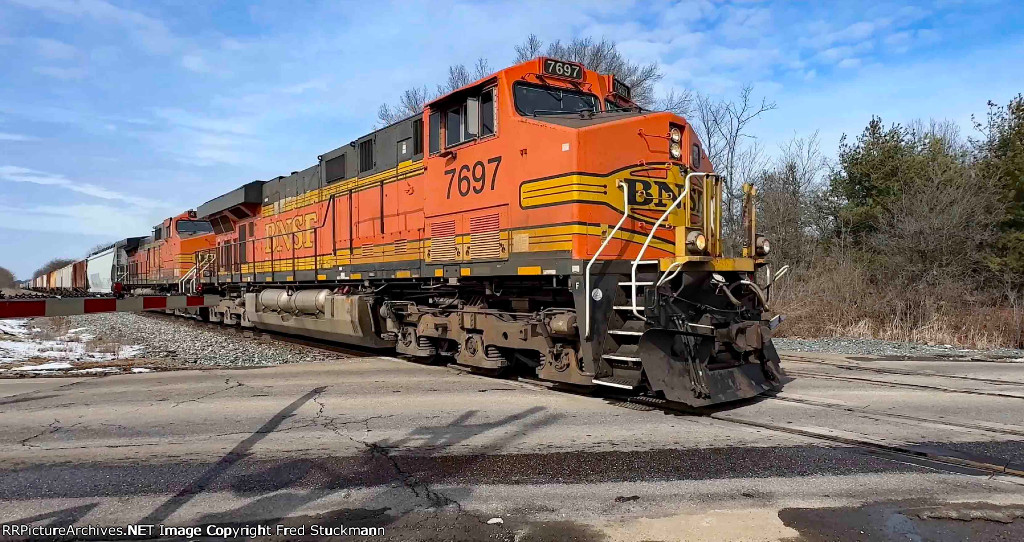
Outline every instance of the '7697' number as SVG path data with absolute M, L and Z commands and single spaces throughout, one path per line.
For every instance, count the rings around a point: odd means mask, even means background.
M 453 187 L 456 187 L 459 195 L 466 198 L 471 192 L 479 194 L 488 189 L 494 191 L 496 184 L 496 180 L 501 160 L 500 155 L 487 159 L 486 164 L 482 161 L 475 162 L 472 166 L 464 164 L 458 168 L 452 168 L 443 172 L 450 177 L 447 192 L 447 199 L 451 199 Z M 487 168 L 489 164 L 493 164 L 488 188 Z

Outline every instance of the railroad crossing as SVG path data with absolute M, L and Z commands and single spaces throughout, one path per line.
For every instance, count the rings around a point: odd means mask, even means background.
M 187 370 L 98 378 L 39 378 L 0 381 L 0 420 L 6 429 L 0 439 L 0 523 L 103 525 L 146 523 L 186 526 L 283 525 L 293 527 L 384 526 L 386 540 L 428 540 L 438 532 L 453 540 L 950 540 L 1024 537 L 1024 481 L 1018 468 L 1024 459 L 1024 425 L 1017 414 L 1024 403 L 1024 363 L 856 358 L 832 355 L 786 354 L 783 365 L 793 379 L 781 394 L 693 416 L 607 395 L 583 395 L 554 391 L 527 381 L 487 378 L 445 367 L 415 364 L 389 357 L 341 357 L 335 361 L 245 370 Z

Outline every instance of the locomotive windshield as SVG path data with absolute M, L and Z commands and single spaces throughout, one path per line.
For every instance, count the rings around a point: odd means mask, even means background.
M 560 114 L 574 114 L 582 112 L 599 112 L 598 98 L 593 94 L 565 89 L 518 83 L 514 87 L 515 107 L 520 114 L 526 116 L 534 116 Z
M 179 220 L 176 224 L 176 230 L 179 235 L 186 236 L 199 235 L 213 233 L 213 227 L 209 221 Z

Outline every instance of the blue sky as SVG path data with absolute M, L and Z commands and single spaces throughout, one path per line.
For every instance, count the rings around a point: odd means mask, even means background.
M 545 41 L 579 35 L 611 38 L 632 60 L 660 62 L 665 74 L 660 90 L 689 88 L 716 95 L 732 95 L 746 82 L 779 105 L 751 129 L 770 154 L 785 140 L 819 131 L 822 150 L 833 155 L 840 135 L 859 133 L 874 113 L 890 123 L 929 118 L 959 122 L 969 134 L 971 114 L 983 114 L 988 100 L 1004 103 L 1024 88 L 1024 3 L 1018 1 L 852 2 L 663 1 L 515 2 L 292 2 L 77 0 L 0 0 L 0 263 L 24 278 L 52 256 L 80 257 L 95 244 L 146 233 L 155 222 L 254 179 L 266 179 L 314 164 L 317 156 L 372 129 L 380 101 L 394 101 L 405 87 L 440 82 L 449 63 L 471 63 L 483 55 L 495 70 L 512 62 L 514 45 L 532 31 Z

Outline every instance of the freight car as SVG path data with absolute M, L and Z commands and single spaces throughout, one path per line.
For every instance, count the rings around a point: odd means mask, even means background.
M 445 357 L 477 371 L 529 370 L 548 382 L 578 386 L 607 386 L 655 395 L 693 407 L 750 397 L 780 386 L 781 368 L 770 336 L 779 319 L 768 312 L 772 274 L 758 282 L 756 271 L 766 266 L 770 243 L 756 229 L 753 188 L 744 186 L 742 248 L 738 255 L 726 256 L 722 231 L 722 178 L 715 174 L 692 126 L 680 115 L 642 110 L 631 101 L 631 89 L 613 76 L 595 73 L 575 63 L 541 57 L 497 72 L 429 102 L 422 112 L 322 154 L 311 167 L 268 181 L 250 183 L 199 206 L 195 218 L 210 222 L 212 246 L 194 252 L 189 270 L 170 262 L 181 287 L 223 294 L 226 301 L 203 315 L 216 321 L 395 350 L 419 358 Z
M 62 295 L 84 295 L 88 293 L 120 293 L 124 288 L 124 282 L 127 276 L 127 269 L 130 256 L 136 253 L 144 237 L 134 237 L 122 240 L 92 252 L 85 258 L 58 269 L 34 278 L 28 282 L 30 288 L 37 291 Z

